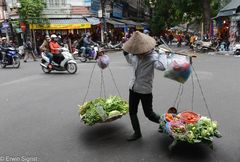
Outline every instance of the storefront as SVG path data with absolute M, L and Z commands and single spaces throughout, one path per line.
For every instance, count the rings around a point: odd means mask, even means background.
M 217 30 L 217 35 L 219 39 L 225 41 L 223 40 L 228 41 L 229 45 L 229 49 L 230 51 L 232 46 L 233 47 L 236 42 L 239 42 L 239 33 L 240 27 L 239 29 L 240 15 L 240 1 L 238 0 L 233 0 L 222 9 L 220 11 L 216 17 L 215 19 L 217 23 L 216 22 Z
M 113 43 L 115 43 L 122 40 L 123 35 L 124 37 L 124 32 L 125 24 L 114 20 L 112 19 L 106 19 L 107 31 L 111 38 L 110 38 Z
M 100 41 L 101 35 L 101 23 L 99 18 L 93 17 L 86 17 L 86 19 L 91 25 L 91 27 L 90 32 L 92 36 L 92 40 L 95 42 L 96 42 Z
M 231 17 L 231 22 L 230 35 L 230 39 L 232 36 L 232 40 L 233 38 L 236 42 L 240 42 L 240 13 L 239 15 L 235 15 Z
M 49 22 L 49 24 L 30 24 L 29 27 L 31 31 L 33 39 L 36 49 L 39 49 L 36 47 L 39 47 L 43 41 L 45 35 L 49 35 L 53 34 L 53 33 L 61 36 L 63 43 L 68 45 L 70 47 L 72 43 L 72 41 L 79 37 L 85 32 L 91 28 L 91 24 L 87 21 L 84 19 L 50 19 Z

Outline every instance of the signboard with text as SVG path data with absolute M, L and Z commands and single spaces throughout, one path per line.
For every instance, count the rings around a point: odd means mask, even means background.
M 39 29 L 54 30 L 70 29 L 82 29 L 91 28 L 91 24 L 89 23 L 81 23 L 79 24 L 54 24 L 44 25 L 34 24 L 30 24 L 30 29 Z
M 91 7 L 91 12 L 97 14 L 98 14 L 98 12 L 100 9 L 100 0 L 92 0 Z
M 113 17 L 120 18 L 122 18 L 123 14 L 122 10 L 123 12 L 123 5 L 120 3 L 113 3 L 113 14 L 112 12 Z

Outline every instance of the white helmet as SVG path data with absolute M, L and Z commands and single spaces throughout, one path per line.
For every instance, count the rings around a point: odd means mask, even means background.
M 53 34 L 51 35 L 51 39 L 56 38 L 57 38 L 57 35 Z
M 145 29 L 143 31 L 144 34 L 149 34 L 151 32 L 149 30 Z

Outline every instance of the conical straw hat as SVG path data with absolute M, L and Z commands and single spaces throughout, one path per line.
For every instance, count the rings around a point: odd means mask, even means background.
M 123 50 L 129 53 L 134 54 L 143 54 L 148 52 L 154 48 L 156 44 L 156 43 L 155 39 L 148 35 L 142 33 L 138 31 L 134 32 L 130 39 L 123 45 Z

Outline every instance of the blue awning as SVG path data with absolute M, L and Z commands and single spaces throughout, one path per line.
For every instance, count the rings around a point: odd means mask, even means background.
M 124 28 L 125 26 L 125 24 L 120 22 L 115 21 L 111 19 L 106 19 L 106 22 L 113 25 L 115 29 L 116 28 Z
M 99 19 L 95 17 L 88 17 L 86 18 L 88 22 L 92 25 L 97 25 L 101 23 Z

